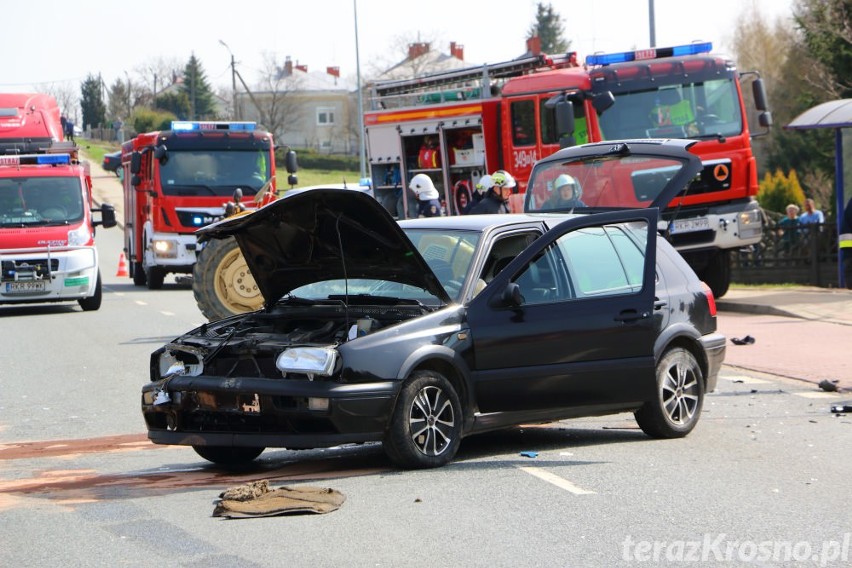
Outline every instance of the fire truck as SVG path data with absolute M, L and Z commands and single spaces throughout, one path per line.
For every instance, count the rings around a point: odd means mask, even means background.
M 93 206 L 91 177 L 87 165 L 77 160 L 78 150 L 74 142 L 64 141 L 58 106 L 52 96 L 39 94 L 0 94 L 0 304 L 14 304 L 77 301 L 85 312 L 99 309 L 102 298 L 102 287 L 94 229 L 100 225 L 109 228 L 116 224 L 114 208 L 106 204 L 99 208 Z M 101 220 L 93 219 L 96 212 L 101 212 Z
M 416 215 L 415 197 L 406 189 L 408 180 L 417 173 L 429 174 L 440 194 L 447 214 L 460 214 L 482 175 L 502 168 L 516 177 L 519 193 L 510 200 L 511 211 L 534 211 L 548 196 L 525 194 L 533 163 L 564 146 L 609 140 L 645 138 L 687 138 L 699 140 L 690 150 L 701 157 L 706 168 L 662 214 L 669 223 L 667 233 L 680 252 L 719 298 L 727 291 L 730 275 L 729 252 L 760 242 L 763 218 L 755 198 L 758 190 L 757 172 L 741 82 L 751 81 L 758 124 L 766 129 L 771 124 L 763 84 L 757 73 L 739 73 L 730 58 L 712 53 L 711 43 L 697 43 L 682 46 L 588 56 L 584 67 L 577 66 L 574 53 L 556 57 L 539 54 L 506 62 L 407 79 L 377 82 L 372 88 L 371 109 L 364 116 L 368 155 L 376 197 L 398 218 Z
M 243 204 L 253 208 L 268 197 L 274 198 L 276 193 L 274 151 L 272 135 L 258 128 L 255 122 L 211 122 L 173 121 L 169 130 L 141 134 L 123 144 L 121 161 L 124 172 L 125 250 L 134 284 L 152 289 L 161 289 L 167 273 L 192 274 L 199 249 L 194 231 L 224 216 L 226 206 L 237 190 L 246 200 Z

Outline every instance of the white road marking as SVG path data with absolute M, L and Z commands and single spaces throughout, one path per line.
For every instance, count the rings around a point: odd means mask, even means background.
M 136 300 L 135 303 L 142 306 L 149 305 L 146 302 L 138 300 Z
M 517 466 L 523 471 L 540 479 L 572 493 L 577 495 L 596 494 L 596 492 L 580 488 L 569 481 L 550 472 L 538 468 L 523 466 Z
M 172 312 L 166 311 L 161 311 L 161 314 L 168 316 L 172 316 L 176 315 Z
M 835 393 L 825 392 L 820 392 L 805 391 L 801 392 L 794 392 L 791 394 L 805 398 L 814 399 L 837 398 L 839 394 Z

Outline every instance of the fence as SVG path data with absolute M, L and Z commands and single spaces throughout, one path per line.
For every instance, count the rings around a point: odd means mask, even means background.
M 834 223 L 800 225 L 793 228 L 782 229 L 771 221 L 765 228 L 763 239 L 759 244 L 744 248 L 731 255 L 731 282 L 751 284 L 780 283 L 790 283 L 826 287 L 839 287 L 838 266 L 837 229 Z

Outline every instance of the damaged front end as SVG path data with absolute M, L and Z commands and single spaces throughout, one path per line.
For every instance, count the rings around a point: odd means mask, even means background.
M 261 311 L 205 324 L 152 353 L 150 364 L 151 382 L 142 389 L 142 410 L 152 442 L 164 444 L 304 448 L 328 446 L 346 442 L 380 440 L 399 384 L 394 374 L 382 377 L 375 372 L 350 368 L 345 361 L 345 350 L 370 335 L 432 311 L 414 302 L 389 306 L 327 300 L 303 305 L 302 299 L 282 302 L 270 311 Z

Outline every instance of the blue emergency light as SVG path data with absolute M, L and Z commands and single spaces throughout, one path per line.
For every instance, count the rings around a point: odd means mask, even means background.
M 0 165 L 67 165 L 71 163 L 71 158 L 70 154 L 27 154 L 23 155 L 14 155 L 0 156 Z
M 190 121 L 172 121 L 171 128 L 174 131 L 180 131 L 187 132 L 196 131 L 200 132 L 205 131 L 229 131 L 233 132 L 240 131 L 254 131 L 256 128 L 256 122 L 216 122 L 210 121 L 206 122 Z
M 586 57 L 586 65 L 593 66 L 603 66 L 618 63 L 646 60 L 677 56 L 695 55 L 712 51 L 712 42 L 705 42 L 662 48 L 653 48 L 633 51 L 591 55 Z

